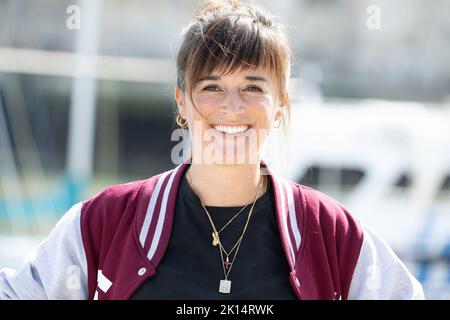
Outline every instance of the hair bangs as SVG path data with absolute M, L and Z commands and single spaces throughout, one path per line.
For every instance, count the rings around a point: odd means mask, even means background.
M 200 36 L 201 40 L 192 53 L 186 74 L 190 76 L 186 79 L 189 92 L 193 88 L 201 77 L 215 73 L 222 76 L 232 73 L 238 70 L 247 70 L 262 67 L 276 74 L 280 74 L 280 66 L 277 62 L 282 57 L 276 57 L 279 50 L 277 41 L 258 26 L 258 23 L 250 17 L 236 16 L 227 16 L 217 22 L 210 24 L 206 30 L 201 30 Z M 200 64 L 196 61 L 201 61 L 204 63 Z

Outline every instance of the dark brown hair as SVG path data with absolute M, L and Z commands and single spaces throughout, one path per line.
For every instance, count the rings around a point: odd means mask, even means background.
M 261 66 L 273 72 L 277 80 L 278 91 L 281 105 L 287 107 L 289 116 L 289 103 L 283 98 L 290 75 L 291 51 L 281 25 L 275 23 L 274 17 L 255 5 L 240 3 L 240 1 L 224 0 L 208 0 L 203 2 L 195 14 L 192 21 L 183 31 L 182 43 L 177 56 L 177 85 L 183 92 L 187 92 L 192 102 L 192 91 L 200 77 L 210 74 L 214 71 L 218 71 L 222 76 L 239 70 L 245 70 Z

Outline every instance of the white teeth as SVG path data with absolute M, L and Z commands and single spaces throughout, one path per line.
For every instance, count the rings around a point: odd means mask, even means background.
M 229 134 L 231 134 L 245 132 L 249 127 L 248 125 L 240 126 L 229 126 L 217 125 L 213 125 L 213 128 L 216 130 Z

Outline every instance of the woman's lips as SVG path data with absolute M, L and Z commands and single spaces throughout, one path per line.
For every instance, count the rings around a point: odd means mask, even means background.
M 238 135 L 244 133 L 252 126 L 248 124 L 230 125 L 214 124 L 210 126 L 214 129 L 214 130 L 227 135 Z

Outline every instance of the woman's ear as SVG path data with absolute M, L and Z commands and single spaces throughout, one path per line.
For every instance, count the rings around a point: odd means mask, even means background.
M 284 91 L 281 98 L 281 107 L 286 107 L 289 103 L 289 95 L 287 91 Z
M 273 125 L 275 128 L 279 128 L 284 119 L 284 108 L 286 108 L 288 106 L 289 102 L 289 97 L 287 91 L 284 91 L 281 97 L 280 102 L 280 106 L 275 114 L 274 118 L 274 122 Z
M 279 109 L 275 114 L 273 125 L 274 128 L 279 128 L 283 120 L 284 116 L 282 109 L 283 108 L 279 108 Z
M 175 91 L 175 99 L 177 103 L 178 109 L 178 113 L 182 116 L 180 117 L 186 118 L 187 115 L 186 108 L 184 93 L 178 86 L 176 86 Z

